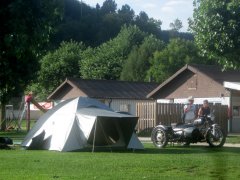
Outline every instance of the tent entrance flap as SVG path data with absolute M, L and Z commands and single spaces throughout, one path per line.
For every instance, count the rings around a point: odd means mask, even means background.
M 42 131 L 41 133 L 33 138 L 32 137 L 32 141 L 31 143 L 27 148 L 27 149 L 32 150 L 38 150 L 45 149 L 49 149 L 51 141 L 52 136 L 47 137 L 49 138 L 44 139 L 45 133 L 45 131 Z
M 96 131 L 95 128 L 95 124 L 94 124 L 89 137 L 88 140 L 88 144 L 93 145 L 94 141 L 94 132 L 95 134 L 95 146 L 110 146 L 115 147 L 113 146 L 120 147 L 126 147 L 128 144 L 132 135 L 135 125 L 134 121 L 135 120 L 131 121 L 127 118 L 113 117 L 97 117 L 97 121 L 95 123 L 97 122 Z
M 89 137 L 88 140 L 88 144 L 93 145 L 94 139 L 94 132 L 95 134 L 95 146 L 106 146 L 116 144 L 116 142 L 120 140 L 120 134 L 118 124 L 116 120 L 113 120 L 113 118 L 105 117 L 98 117 L 95 123 L 97 122 L 97 127 L 96 124 L 94 124 Z M 96 130 L 95 131 L 95 126 L 96 126 Z

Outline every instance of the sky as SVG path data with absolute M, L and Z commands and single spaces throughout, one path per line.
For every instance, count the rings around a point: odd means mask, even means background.
M 188 22 L 187 18 L 192 17 L 193 11 L 193 0 L 115 0 L 118 6 L 118 10 L 122 5 L 127 4 L 135 11 L 135 14 L 139 14 L 140 11 L 144 11 L 149 15 L 147 16 L 152 17 L 155 19 L 160 20 L 162 21 L 162 25 L 161 27 L 163 30 L 170 29 L 169 24 L 175 20 L 177 18 L 181 20 L 183 24 L 183 28 L 181 30 L 182 32 L 186 32 L 188 28 Z M 89 5 L 93 7 L 98 3 L 101 5 L 106 0 L 81 0 L 84 2 Z

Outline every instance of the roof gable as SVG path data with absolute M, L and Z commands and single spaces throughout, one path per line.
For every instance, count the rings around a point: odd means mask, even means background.
M 61 85 L 54 90 L 54 92 L 49 95 L 47 99 L 63 100 L 73 98 L 80 96 L 82 96 L 86 97 L 87 95 L 79 89 L 71 82 L 67 79 L 61 84 Z
M 220 66 L 214 65 L 206 65 L 190 64 L 192 65 L 188 65 L 189 69 L 194 69 L 199 72 L 203 74 L 217 82 L 221 84 L 222 86 L 224 81 L 232 81 L 230 82 L 236 81 L 240 81 L 240 70 L 227 70 L 223 71 Z
M 53 98 L 58 96 L 56 95 L 62 92 L 61 87 L 65 86 L 66 84 L 70 84 L 73 88 L 78 90 L 80 93 L 80 91 L 85 94 L 89 97 L 94 98 L 102 98 L 123 99 L 146 99 L 147 94 L 157 87 L 157 83 L 135 82 L 120 81 L 108 80 L 87 80 L 76 78 L 68 78 L 47 98 L 50 99 L 55 99 Z
M 163 88 L 168 84 L 170 83 L 176 78 L 183 75 L 185 71 L 190 71 L 195 74 L 200 74 L 204 76 L 223 86 L 223 82 L 226 81 L 236 81 L 240 82 L 240 71 L 238 70 L 234 70 L 222 71 L 221 67 L 220 66 L 212 65 L 203 65 L 193 64 L 189 65 L 187 64 L 165 81 L 161 84 L 155 89 L 146 96 L 149 98 L 151 98 L 156 94 Z

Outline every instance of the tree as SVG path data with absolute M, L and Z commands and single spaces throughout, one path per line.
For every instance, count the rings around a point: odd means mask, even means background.
M 240 13 L 239 9 L 240 5 L 240 1 L 234 0 L 194 0 L 194 7 L 193 20 L 190 20 L 190 28 L 194 34 L 196 43 L 200 50 L 202 55 L 210 59 L 215 60 L 219 63 L 225 68 L 240 68 L 240 22 Z
M 149 18 L 147 14 L 143 11 L 141 11 L 136 17 L 134 23 L 135 24 L 139 27 L 141 31 L 148 32 L 146 33 L 152 34 L 158 37 L 160 36 L 161 28 L 161 24 L 163 23 L 159 20 L 153 19 L 154 18 Z
M 121 9 L 118 10 L 118 15 L 119 15 L 122 22 L 122 23 L 127 24 L 128 24 L 132 23 L 134 19 L 135 13 L 131 8 L 129 5 L 126 4 L 122 6 Z
M 115 13 L 117 8 L 117 5 L 114 0 L 105 0 L 103 3 L 103 4 L 100 10 L 102 12 L 100 13 L 107 14 Z
M 180 68 L 186 64 L 192 63 L 205 64 L 206 60 L 202 58 L 198 55 L 198 51 L 194 44 L 194 42 L 177 38 L 178 39 L 172 39 L 163 51 L 159 51 L 155 52 L 153 57 L 150 62 L 151 64 L 150 68 L 148 72 L 148 76 L 152 78 L 154 81 L 158 82 L 162 82 L 172 75 L 173 74 Z
M 182 21 L 177 18 L 178 19 L 173 20 L 175 21 L 169 24 L 171 25 L 169 25 L 172 31 L 177 31 L 177 32 L 183 27 L 182 22 Z
M 56 32 L 53 37 L 52 35 L 51 41 L 53 49 L 54 49 L 58 48 L 61 42 L 64 41 L 68 41 L 73 40 L 79 42 L 83 42 L 84 44 L 91 45 L 95 45 L 96 39 L 96 35 L 99 30 L 100 19 L 99 14 L 99 9 L 92 8 L 83 2 L 82 1 L 74 0 L 64 0 L 64 11 L 62 20 L 57 24 L 56 28 Z
M 125 63 L 123 67 L 123 69 L 121 73 L 121 80 L 134 81 L 149 81 L 149 79 L 147 76 L 147 72 L 150 67 L 150 60 L 152 57 L 154 52 L 162 50 L 164 46 L 163 42 L 152 35 L 146 37 L 145 38 L 141 45 L 137 46 L 134 47 L 128 56 L 128 58 Z
M 40 70 L 38 73 L 38 77 L 36 81 L 32 85 L 28 87 L 28 90 L 30 90 L 34 92 L 39 100 L 46 100 L 46 97 L 56 89 L 66 78 L 67 77 L 80 77 L 79 70 L 79 64 L 81 60 L 83 51 L 86 49 L 83 43 L 79 43 L 72 41 L 68 42 L 63 42 L 61 43 L 59 48 L 52 52 L 49 52 L 41 59 L 40 64 Z
M 114 0 L 105 0 L 102 6 L 96 3 L 96 7 L 91 7 L 82 1 L 76 0 L 64 0 L 64 12 L 62 20 L 56 27 L 57 31 L 51 39 L 52 49 L 57 48 L 62 41 L 68 41 L 73 40 L 79 42 L 83 42 L 86 46 L 96 47 L 103 43 L 108 41 L 113 38 L 117 36 L 121 29 L 122 25 L 137 25 L 141 31 L 154 35 L 159 38 L 161 31 L 161 21 L 149 17 L 145 12 L 141 12 L 136 16 L 134 12 L 129 5 L 125 4 L 121 8 L 117 10 L 117 5 Z
M 80 73 L 82 78 L 89 79 L 119 79 L 123 64 L 129 53 L 134 45 L 137 45 L 141 43 L 145 35 L 137 26 L 124 26 L 121 30 L 119 34 L 113 39 L 106 42 L 95 48 L 88 48 L 83 54 L 83 59 L 81 62 L 81 66 Z
M 0 118 L 3 119 L 4 115 L 4 106 L 14 94 L 16 97 L 34 77 L 35 72 L 38 70 L 38 63 L 37 58 L 41 55 L 41 51 L 48 42 L 49 36 L 53 31 L 53 26 L 61 15 L 61 0 L 47 1 L 49 0 L 30 0 L 26 1 L 22 0 L 2 0 L 0 3 L 0 22 L 1 26 L 0 31 L 0 79 L 0 98 L 2 113 Z M 1 129 L 5 129 L 5 125 L 3 122 Z
M 110 14 L 106 14 L 101 17 L 100 31 L 97 34 L 97 39 L 100 39 L 102 44 L 104 42 L 105 42 L 111 39 L 112 38 L 116 37 L 120 30 L 122 25 L 123 25 L 120 18 L 118 14 L 114 13 L 108 13 Z
M 194 41 L 194 37 L 192 33 L 188 32 L 176 32 L 175 30 L 175 32 L 171 30 L 162 30 L 161 32 L 160 39 L 164 41 L 165 43 L 169 43 L 170 40 L 173 39 L 179 38 L 182 39 Z

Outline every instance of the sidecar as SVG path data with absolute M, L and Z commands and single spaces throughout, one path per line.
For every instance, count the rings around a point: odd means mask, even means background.
M 164 147 L 169 143 L 167 142 L 183 143 L 187 144 L 199 142 L 200 140 L 204 138 L 197 127 L 192 124 L 183 124 L 175 127 L 169 126 L 159 125 L 157 126 L 153 129 L 151 137 L 152 141 L 156 147 L 160 148 Z

